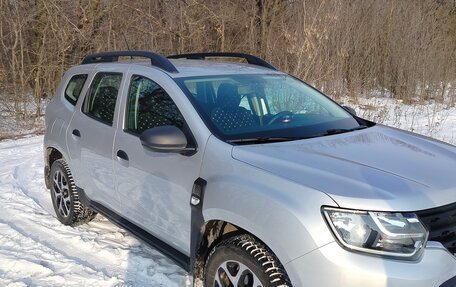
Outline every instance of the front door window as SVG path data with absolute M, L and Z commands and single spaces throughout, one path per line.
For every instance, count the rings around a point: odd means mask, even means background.
M 135 134 L 140 134 L 144 131 L 151 128 L 160 126 L 171 125 L 183 129 L 184 124 L 184 120 L 181 114 L 171 98 L 162 87 L 150 79 L 140 76 L 134 75 L 131 80 L 128 98 L 127 111 L 126 130 Z

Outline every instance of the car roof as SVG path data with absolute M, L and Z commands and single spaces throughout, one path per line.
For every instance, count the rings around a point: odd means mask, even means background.
M 242 63 L 222 61 L 183 59 L 171 59 L 172 64 L 176 67 L 179 72 L 177 73 L 169 73 L 171 77 L 176 78 L 184 77 L 201 76 L 219 75 L 236 74 L 284 74 L 282 72 L 257 65 Z

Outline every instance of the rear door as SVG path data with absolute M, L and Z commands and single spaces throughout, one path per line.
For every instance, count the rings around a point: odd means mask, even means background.
M 113 156 L 112 146 L 116 129 L 117 117 L 116 108 L 120 92 L 123 86 L 123 75 L 120 69 L 110 68 L 110 71 L 97 71 L 94 76 L 84 99 L 75 112 L 69 126 L 67 133 L 67 141 L 75 177 L 76 184 L 84 190 L 86 194 L 91 200 L 96 201 L 115 211 L 120 212 L 121 207 L 115 189 L 114 177 L 112 164 Z
M 204 145 L 207 140 L 208 134 L 204 132 L 191 133 L 192 125 L 196 128 L 197 124 L 191 116 L 192 108 L 185 96 L 177 86 L 168 76 L 157 70 L 150 68 L 142 74 L 138 71 L 128 76 L 128 82 L 129 88 L 123 101 L 122 111 L 124 120 L 120 122 L 114 145 L 115 156 L 114 165 L 118 193 L 123 206 L 123 215 L 155 236 L 184 253 L 189 254 L 191 214 L 190 200 L 193 184 L 199 175 Z M 153 151 L 143 146 L 138 136 L 147 129 L 165 125 L 173 125 L 183 130 L 192 145 L 199 145 L 196 153 L 192 155 L 183 155 L 176 153 L 162 153 Z M 193 117 L 197 116 L 193 109 Z M 206 140 L 198 140 L 205 136 Z

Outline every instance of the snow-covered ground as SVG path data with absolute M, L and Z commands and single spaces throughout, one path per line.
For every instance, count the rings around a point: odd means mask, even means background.
M 160 253 L 141 242 L 125 231 L 119 228 L 100 216 L 91 222 L 74 228 L 62 225 L 55 217 L 49 193 L 45 188 L 43 176 L 42 135 L 11 141 L 0 142 L 0 286 L 190 286 L 191 278 L 181 269 Z
M 45 188 L 43 178 L 42 135 L 0 142 L 0 286 L 192 286 L 190 276 L 157 251 L 147 246 L 100 216 L 90 223 L 73 228 L 62 225 L 55 217 L 49 193 Z M 359 115 L 375 121 L 420 133 L 456 144 L 456 108 L 438 104 L 415 106 L 407 106 L 393 99 L 381 98 L 370 98 L 346 103 L 356 108 Z
M 372 97 L 366 98 L 360 97 L 355 102 L 346 100 L 347 104 L 355 108 L 359 116 L 376 122 L 421 134 L 431 137 L 456 145 L 456 106 L 451 106 L 446 103 L 440 103 L 431 101 L 413 105 L 404 105 L 402 101 L 390 98 L 380 97 Z

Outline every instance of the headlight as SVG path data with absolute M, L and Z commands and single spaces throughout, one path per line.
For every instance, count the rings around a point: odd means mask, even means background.
M 428 232 L 415 214 L 408 213 L 373 212 L 339 209 L 335 208 L 323 207 L 323 213 L 330 227 L 340 243 L 345 247 L 349 249 L 374 254 L 401 258 L 413 259 L 420 255 L 422 249 L 425 245 L 428 238 Z

